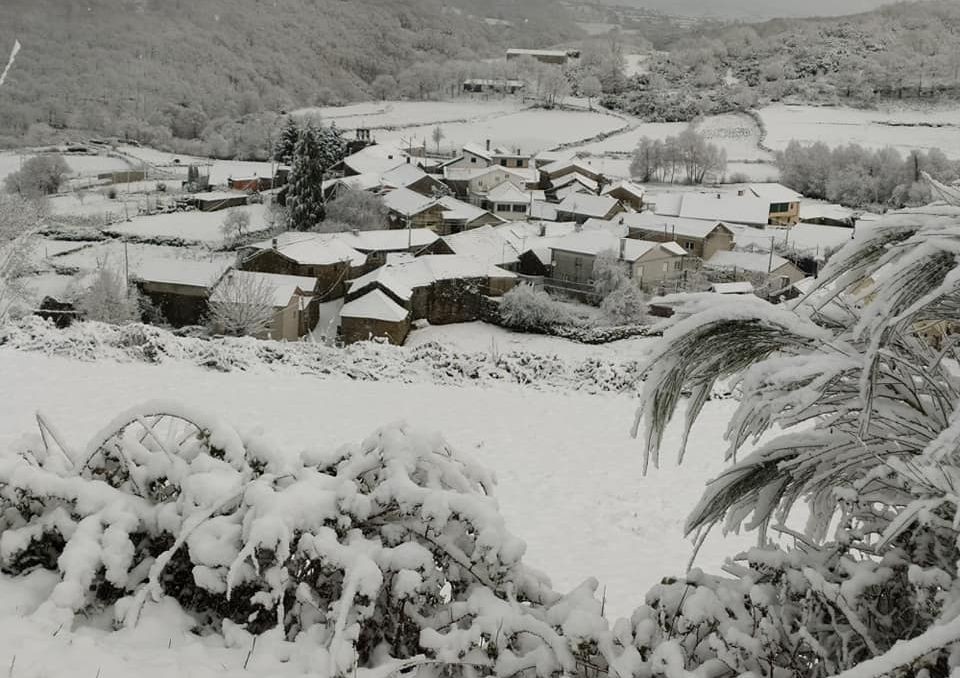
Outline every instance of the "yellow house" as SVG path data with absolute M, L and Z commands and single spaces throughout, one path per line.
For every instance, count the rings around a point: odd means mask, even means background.
M 800 202 L 803 196 L 799 193 L 780 184 L 771 182 L 769 183 L 757 183 L 748 185 L 746 190 L 752 195 L 769 203 L 769 225 L 790 226 L 800 222 Z

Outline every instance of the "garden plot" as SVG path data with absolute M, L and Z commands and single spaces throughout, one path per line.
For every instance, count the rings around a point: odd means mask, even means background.
M 158 237 L 169 238 L 179 238 L 188 241 L 218 244 L 223 242 L 224 236 L 221 228 L 227 214 L 234 211 L 248 213 L 250 217 L 250 231 L 256 231 L 268 228 L 266 220 L 267 208 L 261 204 L 254 204 L 212 212 L 188 211 L 162 214 L 138 216 L 124 222 L 111 226 L 110 230 L 122 234 L 144 238 Z
M 150 148 L 134 146 L 120 146 L 118 150 L 131 159 L 147 164 L 158 170 L 168 173 L 179 179 L 186 180 L 188 167 L 193 164 L 200 166 L 202 173 L 209 173 L 211 185 L 225 185 L 230 178 L 242 178 L 272 176 L 276 163 L 261 161 L 215 160 L 210 158 L 171 153 Z
M 336 123 L 338 127 L 349 129 L 364 127 L 375 129 L 409 127 L 446 122 L 476 120 L 518 112 L 526 106 L 517 98 L 465 98 L 460 100 L 439 102 L 423 101 L 368 102 L 339 107 L 305 108 L 292 112 L 293 116 L 318 115 L 324 123 Z
M 939 149 L 954 160 L 960 158 L 960 110 L 943 108 L 917 109 L 904 108 L 873 110 L 781 104 L 760 109 L 759 113 L 767 130 L 766 145 L 777 150 L 783 149 L 793 139 L 805 144 L 823 142 L 829 146 L 838 146 L 853 143 L 870 148 L 894 147 L 904 154 L 914 149 L 925 150 Z
M 83 155 L 63 154 L 64 159 L 73 174 L 79 176 L 94 176 L 101 173 L 127 170 L 131 169 L 131 164 L 124 159 L 105 155 Z M 8 175 L 18 171 L 23 163 L 37 155 L 35 152 L 27 151 L 22 152 L 8 151 L 0 154 L 0 183 Z

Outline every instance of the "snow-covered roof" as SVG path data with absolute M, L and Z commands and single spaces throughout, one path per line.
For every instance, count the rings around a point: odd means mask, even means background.
M 686 252 L 680 247 L 667 247 L 676 243 L 662 243 L 624 238 L 620 238 L 608 231 L 598 229 L 581 231 L 559 239 L 550 245 L 551 249 L 595 256 L 603 252 L 610 251 L 615 251 L 622 260 L 632 262 L 637 260 L 652 250 L 658 248 L 678 256 L 685 256 Z
M 403 163 L 383 173 L 380 178 L 382 184 L 388 186 L 396 188 L 407 187 L 414 183 L 421 180 L 429 175 L 418 166 L 408 163 Z
M 437 200 L 443 206 L 444 210 L 443 217 L 448 220 L 464 221 L 468 224 L 484 216 L 488 215 L 494 217 L 496 216 L 479 207 L 457 199 L 451 196 L 446 196 Z
M 190 196 L 201 202 L 220 202 L 242 198 L 246 199 L 248 195 L 247 193 L 240 191 L 213 191 L 209 192 L 199 193 Z
M 528 211 L 528 215 L 533 219 L 540 219 L 548 221 L 555 221 L 558 219 L 557 206 L 554 204 L 539 200 L 534 200 Z
M 800 220 L 804 221 L 818 219 L 829 219 L 837 221 L 853 221 L 855 213 L 854 211 L 841 205 L 824 203 L 812 201 L 803 201 L 800 205 Z
M 754 290 L 752 283 L 746 281 L 742 282 L 714 283 L 711 286 L 711 291 L 720 294 L 753 294 Z
M 472 154 L 482 158 L 488 161 L 492 160 L 492 154 L 482 146 L 474 143 L 467 143 L 462 148 L 463 152 Z
M 622 190 L 635 197 L 641 199 L 644 197 L 645 193 L 644 187 L 627 180 L 621 180 L 607 186 L 602 190 L 602 194 L 606 195 L 615 190 Z
M 160 283 L 205 288 L 212 287 L 229 266 L 229 262 L 225 260 L 215 261 L 197 261 L 178 259 L 157 258 L 145 260 L 135 264 L 131 277 L 144 282 Z
M 542 173 L 549 175 L 568 170 L 572 170 L 581 174 L 594 175 L 599 173 L 597 169 L 588 163 L 576 158 L 566 158 L 552 162 L 539 168 Z
M 399 163 L 404 161 L 406 154 L 397 147 L 390 145 L 372 144 L 344 158 L 342 163 L 357 174 L 373 173 L 381 174 L 393 168 Z
M 444 242 L 448 245 L 455 255 L 467 255 L 485 262 L 490 265 L 506 265 L 516 263 L 519 257 L 521 244 L 527 235 L 519 235 L 508 229 L 486 225 L 478 228 L 443 237 Z
M 606 217 L 619 203 L 619 201 L 609 196 L 600 196 L 576 193 L 567 196 L 557 207 L 558 212 L 589 216 L 590 217 Z
M 578 172 L 574 172 L 561 177 L 552 183 L 554 188 L 559 189 L 575 182 L 590 190 L 592 192 L 596 192 L 598 186 L 597 182 Z
M 337 185 L 344 186 L 352 190 L 372 190 L 378 188 L 382 185 L 380 174 L 373 172 L 331 179 L 327 180 L 323 182 L 323 188 L 326 189 L 332 186 Z
M 348 260 L 352 265 L 359 266 L 366 263 L 366 256 L 345 243 L 340 234 L 328 234 L 301 233 L 288 236 L 282 242 L 278 239 L 276 250 L 284 256 L 302 265 L 329 265 Z M 261 250 L 274 249 L 271 241 L 262 241 L 266 246 Z
M 650 230 L 667 233 L 671 235 L 700 239 L 704 238 L 719 227 L 733 231 L 717 220 L 689 219 L 677 217 L 662 216 L 652 212 L 627 213 L 619 217 L 630 228 Z
M 391 322 L 402 322 L 408 318 L 408 310 L 398 304 L 379 289 L 373 289 L 362 296 L 345 304 L 340 311 L 340 316 L 348 318 L 359 318 L 381 320 Z
M 444 167 L 444 178 L 450 181 L 469 181 L 489 174 L 500 173 L 513 176 L 525 182 L 530 182 L 536 180 L 536 171 L 528 168 L 510 168 L 499 165 L 491 165 L 480 167 Z
M 488 201 L 500 203 L 529 203 L 533 197 L 530 192 L 522 191 L 509 181 L 504 181 L 488 192 L 486 197 Z
M 717 251 L 703 265 L 712 268 L 735 268 L 748 271 L 766 274 L 774 271 L 790 262 L 786 259 L 774 253 L 771 258 L 771 253 L 732 251 Z
M 238 270 L 234 269 L 227 272 L 211 293 L 211 301 L 225 301 L 232 302 L 237 300 L 223 297 L 223 293 L 232 280 L 238 279 L 247 284 L 254 285 L 264 285 L 271 290 L 273 307 L 285 307 L 298 290 L 309 294 L 315 290 L 317 283 L 316 278 Z
M 667 193 L 657 193 L 647 201 L 653 205 L 653 211 L 658 215 L 676 217 L 680 215 L 684 197 L 684 193 L 674 192 Z
M 747 185 L 747 189 L 755 196 L 764 200 L 770 203 L 786 203 L 797 202 L 801 200 L 803 195 L 779 183 L 773 182 L 765 182 L 763 183 L 752 183 Z
M 683 195 L 682 205 L 678 216 L 684 218 L 713 220 L 752 225 L 767 225 L 769 218 L 769 202 L 749 195 L 739 196 L 735 194 L 715 193 L 706 194 L 698 193 L 688 193 Z M 660 213 L 659 203 L 656 211 Z
M 437 200 L 431 197 L 428 197 L 406 188 L 397 188 L 390 191 L 383 196 L 384 203 L 390 210 L 405 216 L 410 216 L 418 214 L 432 207 L 437 204 Z
M 486 277 L 503 278 L 512 278 L 516 275 L 477 257 L 466 255 L 452 254 L 454 255 L 425 255 L 410 261 L 382 266 L 351 282 L 351 290 L 358 290 L 373 282 L 377 282 L 403 299 L 411 298 L 413 288 L 429 285 L 436 281 Z
M 425 247 L 434 243 L 439 237 L 434 231 L 424 228 L 415 228 L 411 229 L 389 229 L 349 232 L 337 234 L 338 238 L 351 247 L 361 252 L 375 252 L 404 251 L 411 247 L 416 248 Z

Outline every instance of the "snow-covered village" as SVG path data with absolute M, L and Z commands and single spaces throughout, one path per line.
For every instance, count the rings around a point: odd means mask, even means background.
M 316 0 L 309 2 L 102 0 L 3 0 L 0 4 L 0 616 L 0 668 L 11 678 L 241 677 L 394 678 L 959 678 L 960 660 L 960 7 L 955 1 L 813 0 L 802 6 L 782 0 L 515 0 Z

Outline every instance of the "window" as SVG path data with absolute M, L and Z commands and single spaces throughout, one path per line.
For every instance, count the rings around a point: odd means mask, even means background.
M 503 158 L 501 158 L 499 164 L 503 166 L 506 166 L 507 164 L 507 160 Z
M 524 204 L 515 204 L 511 207 L 513 212 L 521 213 L 525 213 L 526 211 L 527 206 Z
M 504 204 L 497 204 L 496 206 L 496 210 L 494 211 L 501 212 L 506 212 L 510 211 L 510 205 Z
M 674 262 L 674 270 L 680 270 L 682 269 L 682 265 L 683 263 L 681 259 L 678 259 L 678 260 Z
M 790 207 L 789 203 L 773 203 L 770 207 L 770 213 L 784 213 L 789 211 Z
M 668 262 L 664 262 L 662 266 L 662 269 L 664 273 L 667 273 L 669 270 L 669 264 Z
M 784 289 L 790 285 L 790 280 L 788 276 L 779 276 L 779 289 Z
M 475 164 L 477 161 L 476 157 L 471 157 L 470 160 L 470 162 Z
M 690 250 L 692 251 L 694 247 L 694 243 L 691 241 L 684 241 L 683 245 L 685 249 Z

